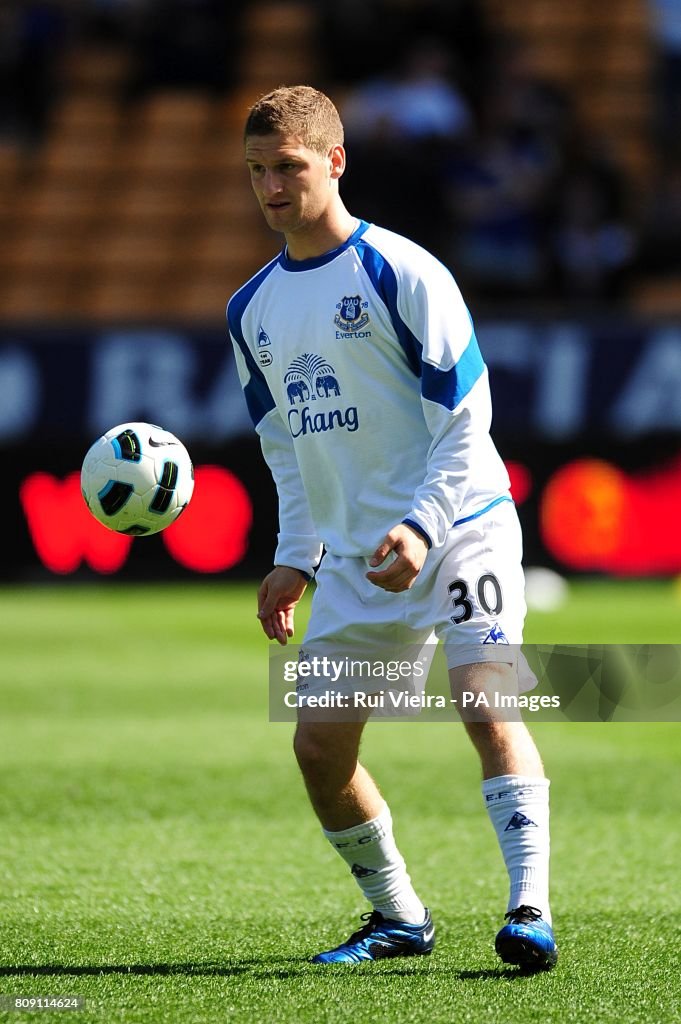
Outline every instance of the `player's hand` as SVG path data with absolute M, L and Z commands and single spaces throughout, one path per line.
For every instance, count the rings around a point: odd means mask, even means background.
M 394 551 L 397 556 L 386 569 L 367 573 L 366 578 L 373 584 L 387 591 L 397 593 L 411 588 L 424 563 L 428 550 L 427 542 L 419 533 L 405 524 L 399 524 L 389 531 L 370 559 L 370 565 L 377 566 L 383 562 L 390 552 Z
M 283 566 L 276 566 L 264 579 L 258 591 L 258 617 L 264 632 L 269 639 L 276 639 L 280 645 L 287 645 L 288 639 L 294 635 L 294 609 L 305 591 L 307 583 L 301 572 L 294 568 Z

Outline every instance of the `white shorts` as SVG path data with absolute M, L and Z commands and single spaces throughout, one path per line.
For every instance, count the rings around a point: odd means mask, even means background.
M 487 661 L 504 661 L 503 646 L 521 644 L 526 610 L 522 564 L 522 535 L 514 503 L 506 500 L 479 517 L 452 528 L 445 547 L 429 551 L 423 567 L 412 588 L 400 593 L 389 593 L 367 581 L 368 559 L 325 555 L 317 575 L 317 588 L 313 597 L 310 621 L 302 644 L 305 651 L 332 653 L 359 651 L 366 655 L 385 656 L 386 651 L 403 647 L 433 649 L 437 640 L 443 642 L 448 668 Z M 509 651 L 508 663 L 515 662 L 515 652 Z

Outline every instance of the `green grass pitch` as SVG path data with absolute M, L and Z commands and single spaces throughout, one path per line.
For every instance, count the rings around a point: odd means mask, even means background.
M 553 784 L 553 907 L 562 960 L 552 974 L 519 978 L 496 959 L 492 942 L 505 908 L 506 874 L 480 798 L 477 763 L 460 724 L 427 723 L 379 724 L 368 730 L 363 753 L 392 807 L 398 839 L 418 889 L 432 909 L 440 945 L 431 958 L 378 963 L 355 969 L 312 967 L 306 958 L 347 936 L 366 907 L 342 863 L 325 844 L 309 809 L 290 751 L 291 725 L 267 723 L 267 645 L 254 618 L 254 587 L 205 584 L 179 587 L 121 586 L 20 588 L 0 590 L 0 995 L 84 996 L 87 1009 L 76 1012 L 0 1012 L 0 1020 L 96 1024 L 185 1024 L 294 1022 L 536 1024 L 658 1024 L 681 1020 L 681 873 L 681 725 L 546 724 L 534 728 Z M 556 613 L 530 615 L 526 639 L 539 642 L 678 642 L 681 600 L 673 584 L 580 583 L 572 585 L 569 604 Z

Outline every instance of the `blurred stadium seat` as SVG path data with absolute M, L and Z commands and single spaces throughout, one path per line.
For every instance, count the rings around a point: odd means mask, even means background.
M 610 149 L 631 176 L 634 183 L 641 186 L 650 168 L 649 136 L 651 64 L 650 15 L 646 0 L 623 0 L 615 5 L 601 5 L 581 0 L 566 5 L 552 0 L 528 0 L 521 4 L 510 4 L 502 0 L 485 0 L 491 21 L 531 44 L 535 66 L 549 79 L 556 80 L 568 88 L 576 103 L 577 113 L 584 124 L 609 144 Z M 630 116 L 622 116 L 627 108 Z
M 103 315 L 106 309 L 121 316 L 162 314 L 171 304 L 187 316 L 222 316 L 223 297 L 277 250 L 278 240 L 265 229 L 250 193 L 242 157 L 242 127 L 247 108 L 261 92 L 287 81 L 318 81 L 317 6 L 301 0 L 250 3 L 244 12 L 237 87 L 226 95 L 210 95 L 195 89 L 161 89 L 132 100 L 128 91 L 134 72 L 134 53 L 126 44 L 78 39 L 61 57 L 62 79 L 46 139 L 28 154 L 12 142 L 0 144 L 0 227 L 3 233 L 0 262 L 6 317 L 49 315 L 76 307 Z M 607 7 L 583 0 L 564 5 L 551 0 L 526 0 L 520 5 L 501 0 L 481 0 L 491 26 L 529 45 L 537 71 L 566 89 L 588 134 L 606 144 L 614 159 L 623 165 L 638 196 L 649 186 L 651 171 L 652 64 L 650 16 L 646 0 L 623 0 Z M 159 282 L 168 267 L 184 269 L 181 283 L 171 298 Z M 681 307 L 681 300 L 664 280 L 658 290 L 665 309 Z M 65 298 L 58 300 L 56 279 L 45 279 L 51 266 L 64 276 Z M 651 305 L 655 282 L 637 292 L 635 302 Z M 132 281 L 141 273 L 154 281 Z
M 227 97 L 209 96 L 196 90 L 159 90 L 133 101 L 125 97 L 133 71 L 133 53 L 114 43 L 79 41 L 63 55 L 61 93 L 55 104 L 49 132 L 36 151 L 23 155 L 19 146 L 0 145 L 0 224 L 4 230 L 0 256 L 3 314 L 8 319 L 84 316 L 120 319 L 172 314 L 200 318 L 222 318 L 228 294 L 275 251 L 278 244 L 263 226 L 251 193 L 241 155 L 244 112 L 262 90 L 289 80 L 310 77 L 314 19 L 307 3 L 286 2 L 252 6 L 245 21 L 241 88 Z
M 678 273 L 641 282 L 634 289 L 632 300 L 633 307 L 638 313 L 655 316 L 678 315 L 681 310 L 681 274 Z
M 90 96 L 94 94 L 119 95 L 130 73 L 131 54 L 123 48 L 110 45 L 98 45 L 90 41 L 85 41 L 70 48 L 62 60 L 62 78 L 67 95 L 81 94 Z

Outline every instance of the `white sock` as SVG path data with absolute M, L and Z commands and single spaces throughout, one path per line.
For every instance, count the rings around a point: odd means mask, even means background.
M 550 849 L 549 826 L 549 779 L 511 775 L 505 775 L 483 781 L 482 789 L 488 813 L 496 832 L 510 880 L 510 894 L 507 910 L 512 910 L 524 904 L 540 909 L 544 920 L 551 924 L 551 915 L 549 905 L 549 857 Z
M 385 803 L 379 817 L 342 831 L 324 831 L 324 835 L 350 867 L 353 875 L 367 900 L 387 918 L 413 924 L 421 924 L 425 919 L 425 908 L 413 889 L 404 860 L 398 850 L 393 837 L 391 813 Z

